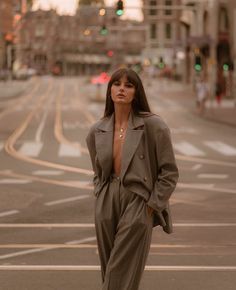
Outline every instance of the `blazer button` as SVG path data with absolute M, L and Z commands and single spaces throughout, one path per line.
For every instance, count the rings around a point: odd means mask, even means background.
M 141 158 L 139 159 L 144 159 L 144 155 L 142 154 L 138 156 Z
M 142 179 L 146 182 L 147 181 L 147 177 L 145 177 Z

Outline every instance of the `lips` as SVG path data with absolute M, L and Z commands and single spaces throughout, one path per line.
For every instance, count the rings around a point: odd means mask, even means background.
M 125 95 L 121 93 L 117 94 L 117 96 L 125 97 Z

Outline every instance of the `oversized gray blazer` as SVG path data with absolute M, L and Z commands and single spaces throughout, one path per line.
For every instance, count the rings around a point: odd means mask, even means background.
M 133 192 L 141 196 L 150 207 L 154 209 L 154 217 L 153 226 L 161 225 L 166 233 L 172 233 L 172 225 L 171 216 L 169 208 L 169 199 L 176 186 L 178 178 L 178 169 L 176 164 L 171 141 L 169 128 L 159 116 L 149 113 L 139 114 L 138 116 L 131 112 L 129 118 L 125 141 L 123 147 L 121 169 L 121 185 L 124 190 Z M 86 140 L 91 159 L 94 172 L 94 193 L 97 197 L 102 190 L 106 190 L 109 182 L 113 166 L 113 142 L 114 120 L 114 113 L 109 117 L 100 120 L 91 127 Z

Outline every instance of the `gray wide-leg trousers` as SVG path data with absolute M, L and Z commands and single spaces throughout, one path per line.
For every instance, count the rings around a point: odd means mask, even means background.
M 143 272 L 150 247 L 153 223 L 153 218 L 148 212 L 146 203 L 141 197 L 134 193 L 126 191 L 121 192 L 119 177 L 112 177 L 108 189 L 102 191 L 96 200 L 95 209 L 95 223 L 99 254 L 100 258 L 103 284 L 102 290 L 138 290 L 141 278 Z

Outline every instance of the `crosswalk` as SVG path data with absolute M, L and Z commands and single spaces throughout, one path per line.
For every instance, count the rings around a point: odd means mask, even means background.
M 236 147 L 234 147 L 223 142 L 216 140 L 215 141 L 203 140 L 198 146 L 202 148 L 198 148 L 194 143 L 194 145 L 189 142 L 185 141 L 174 143 L 174 149 L 179 153 L 187 156 L 202 157 L 212 154 L 209 152 L 211 151 L 220 155 L 227 156 L 236 156 Z
M 174 146 L 175 150 L 184 155 L 191 156 L 205 156 L 206 154 L 201 150 L 196 147 L 190 143 L 185 141 L 181 141 L 183 142 L 175 143 Z
M 198 142 L 194 142 L 183 140 L 172 143 L 176 153 L 181 154 L 186 156 L 201 157 L 205 157 L 213 155 L 211 154 L 216 154 L 219 156 L 232 157 L 236 156 L 236 147 L 226 143 L 219 140 L 202 140 Z M 31 157 L 39 157 L 41 153 L 42 155 L 43 149 L 46 153 L 48 145 L 46 143 L 36 142 L 32 142 L 26 141 L 18 148 L 18 152 L 23 155 Z M 59 144 L 59 146 L 55 148 L 54 153 L 58 158 L 66 158 L 64 157 L 73 158 L 77 158 L 82 156 L 82 153 L 80 149 L 72 146 L 68 144 Z M 4 146 L 4 142 L 0 142 L 0 154 L 3 150 Z

